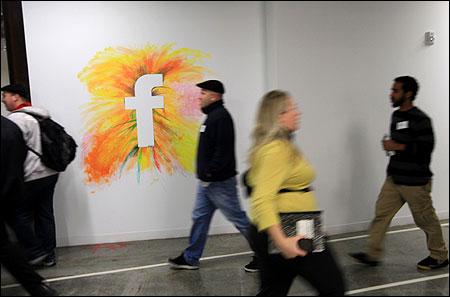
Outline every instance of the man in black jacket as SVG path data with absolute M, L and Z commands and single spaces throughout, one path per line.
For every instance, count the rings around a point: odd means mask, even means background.
M 206 243 L 210 223 L 216 209 L 221 210 L 225 217 L 234 224 L 237 229 L 248 239 L 250 224 L 248 219 L 240 204 L 237 188 L 235 150 L 235 137 L 232 117 L 226 109 L 222 97 L 225 92 L 222 82 L 215 80 L 209 80 L 196 85 L 201 89 L 200 100 L 202 112 L 206 114 L 207 118 L 201 127 L 197 155 L 197 176 L 199 180 L 197 195 L 192 217 L 193 221 L 189 242 L 189 246 L 179 257 L 168 259 L 171 266 L 177 269 L 198 269 L 199 261 Z M 249 272 L 258 272 L 258 262 L 254 260 L 245 266 L 245 270 Z
M 44 279 L 38 274 L 33 269 L 28 263 L 23 248 L 11 242 L 9 238 L 5 224 L 15 219 L 14 216 L 15 210 L 18 204 L 23 203 L 24 191 L 24 180 L 23 165 L 27 152 L 27 148 L 20 128 L 10 120 L 1 116 L 1 208 L 1 224 L 0 229 L 1 233 L 0 242 L 0 257 L 1 263 L 23 286 L 27 292 L 34 296 L 57 296 L 57 292 L 44 283 Z
M 417 269 L 430 270 L 448 266 L 448 251 L 442 233 L 440 223 L 432 203 L 431 195 L 432 173 L 430 169 L 431 156 L 434 146 L 434 135 L 430 118 L 422 111 L 413 105 L 419 86 L 413 77 L 403 76 L 395 79 L 391 91 L 392 107 L 400 107 L 393 113 L 390 127 L 391 139 L 382 140 L 383 148 L 386 152 L 392 152 L 387 170 L 387 177 L 379 195 L 376 205 L 375 217 L 371 225 L 367 253 L 355 253 L 350 255 L 358 261 L 371 266 L 376 266 L 379 262 L 383 252 L 382 243 L 386 232 L 392 219 L 402 206 L 407 203 L 412 213 L 415 223 L 426 233 L 427 245 L 430 255 L 417 264 Z

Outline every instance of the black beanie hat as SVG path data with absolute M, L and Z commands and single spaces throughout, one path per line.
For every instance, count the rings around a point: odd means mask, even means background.
M 25 99 L 29 99 L 30 98 L 28 90 L 24 85 L 20 84 L 9 84 L 11 85 L 7 85 L 1 88 L 1 91 L 20 95 L 21 97 Z

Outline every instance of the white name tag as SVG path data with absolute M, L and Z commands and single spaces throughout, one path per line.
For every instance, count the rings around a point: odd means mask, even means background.
M 398 130 L 403 129 L 409 128 L 408 127 L 409 122 L 408 121 L 404 121 L 402 122 L 398 122 L 397 125 L 396 129 Z
M 206 130 L 206 126 L 205 125 L 201 125 L 200 130 L 201 133 L 205 131 Z

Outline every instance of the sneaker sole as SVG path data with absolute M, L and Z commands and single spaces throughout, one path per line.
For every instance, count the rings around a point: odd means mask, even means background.
M 432 268 L 427 266 L 425 266 L 417 265 L 417 268 L 423 270 L 432 270 Z
M 252 269 L 244 268 L 245 271 L 251 273 L 259 272 L 259 270 L 257 269 Z
M 196 270 L 200 268 L 196 266 L 180 265 L 169 263 L 171 267 L 170 268 L 177 270 Z
M 431 267 L 427 266 L 417 265 L 417 268 L 423 270 L 433 270 L 443 268 L 447 266 L 448 266 L 448 264 L 446 265 Z

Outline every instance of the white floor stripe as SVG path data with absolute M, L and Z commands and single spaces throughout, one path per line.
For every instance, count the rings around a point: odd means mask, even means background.
M 118 273 L 139 270 L 155 268 L 160 267 L 169 266 L 169 263 L 162 263 L 158 264 L 134 267 L 119 269 L 107 271 L 99 272 L 84 274 L 62 277 L 49 279 L 46 279 L 46 282 L 53 282 L 80 278 L 97 276 L 102 275 Z M 203 261 L 216 259 L 232 257 L 245 255 L 249 255 L 253 254 L 252 250 L 251 251 L 238 253 L 207 257 L 201 258 L 200 261 Z M 329 242 L 336 242 L 350 240 L 358 239 L 368 237 L 368 235 L 360 235 L 362 236 L 357 236 L 337 239 L 333 240 L 329 240 Z M 420 230 L 419 228 L 410 228 L 406 229 L 391 231 L 387 232 L 387 234 L 392 234 Z M 1 289 L 5 289 L 20 286 L 19 284 L 11 284 L 9 285 L 1 286 Z M 445 223 L 440 226 L 448 226 L 450 223 Z
M 167 263 L 160 263 L 162 264 L 158 264 L 143 266 L 127 268 L 120 269 L 107 271 L 91 273 L 76 275 L 63 277 L 48 279 L 44 280 L 47 282 L 53 282 L 67 280 L 75 279 L 80 278 L 97 276 L 102 275 L 118 273 L 146 269 L 147 269 L 166 266 L 170 265 Z M 9 285 L 3 286 L 1 288 L 3 289 L 20 286 L 18 285 L 20 284 L 13 284 Z
M 369 287 L 355 290 L 353 290 L 346 292 L 347 295 L 351 295 L 365 292 L 377 290 L 394 287 L 410 284 L 438 279 L 444 278 L 448 278 L 449 277 L 449 273 L 445 273 L 447 274 L 435 275 L 437 276 L 426 277 L 397 282 L 387 284 L 383 285 Z
M 251 251 L 247 251 L 249 252 L 244 252 L 232 254 L 228 254 L 216 256 L 207 257 L 199 259 L 201 260 L 201 261 L 217 259 L 231 257 L 245 255 L 249 255 L 254 253 Z

